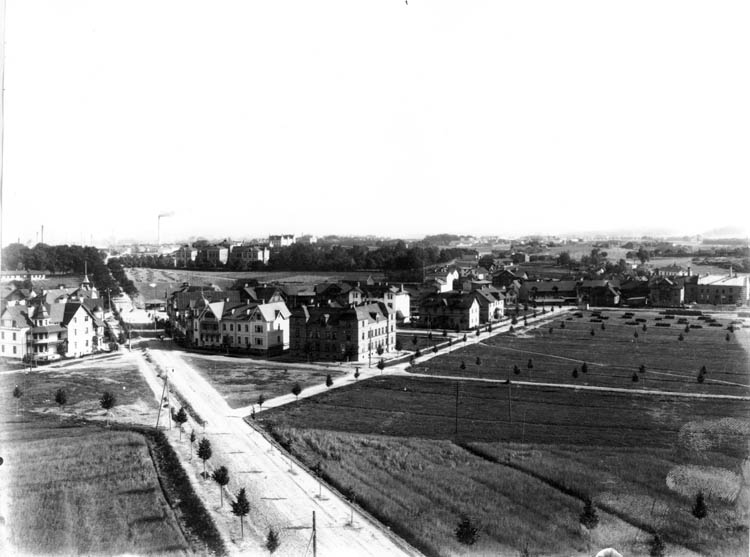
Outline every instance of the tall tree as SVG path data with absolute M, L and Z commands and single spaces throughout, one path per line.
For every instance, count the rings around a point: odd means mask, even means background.
M 244 538 L 244 529 L 243 518 L 249 513 L 250 507 L 246 494 L 245 488 L 241 488 L 238 493 L 235 501 L 231 503 L 232 513 L 240 518 L 241 528 L 241 537 Z
M 190 443 L 190 451 L 191 457 L 190 455 L 190 460 L 192 460 L 192 456 L 193 446 L 196 440 L 196 435 L 194 430 L 191 430 L 189 439 Z
M 209 440 L 203 437 L 198 444 L 198 449 L 197 453 L 199 457 L 203 462 L 203 478 L 207 477 L 206 468 L 206 461 L 210 459 L 212 455 L 212 448 Z
M 221 466 L 215 470 L 212 475 L 212 479 L 219 485 L 220 495 L 220 506 L 223 507 L 223 488 L 228 484 L 230 479 L 228 470 L 225 466 Z

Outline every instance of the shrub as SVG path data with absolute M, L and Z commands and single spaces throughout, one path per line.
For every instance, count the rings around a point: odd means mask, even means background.
M 692 509 L 692 515 L 701 520 L 707 516 L 707 509 L 702 491 L 699 491 L 696 497 L 695 503 Z
M 664 557 L 666 552 L 666 547 L 660 535 L 657 532 L 649 543 L 649 557 Z
M 270 526 L 267 536 L 265 546 L 272 555 L 278 548 L 280 544 L 277 532 Z
M 455 532 L 456 539 L 461 543 L 465 545 L 474 545 L 478 538 L 478 530 L 471 521 L 470 518 L 464 515 L 461 518 Z
M 589 529 L 593 529 L 598 525 L 599 519 L 594 506 L 590 498 L 586 498 L 584 505 L 584 508 L 579 518 L 581 524 Z

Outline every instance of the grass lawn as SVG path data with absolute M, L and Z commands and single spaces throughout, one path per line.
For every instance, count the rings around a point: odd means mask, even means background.
M 515 471 L 530 476 L 526 470 L 474 456 L 447 456 L 444 466 L 425 465 L 414 477 L 414 486 L 409 485 L 409 473 L 392 482 L 370 480 L 369 475 L 376 465 L 393 474 L 396 470 L 387 450 L 367 447 L 383 435 L 400 438 L 393 445 L 414 446 L 426 464 L 432 462 L 456 443 L 482 449 L 491 458 L 504 459 L 503 447 L 518 444 L 568 451 L 571 455 L 590 452 L 591 462 L 581 463 L 597 481 L 579 481 L 594 500 L 612 504 L 620 496 L 631 492 L 625 487 L 615 492 L 609 482 L 622 477 L 635 484 L 632 474 L 642 471 L 634 499 L 650 494 L 654 499 L 623 503 L 623 507 L 614 507 L 623 517 L 652 529 L 664 529 L 663 515 L 642 512 L 644 504 L 655 504 L 655 508 L 674 507 L 681 520 L 674 520 L 668 538 L 713 555 L 727 555 L 724 537 L 748 541 L 737 502 L 708 497 L 718 510 L 697 529 L 688 516 L 695 495 L 663 488 L 668 475 L 675 467 L 711 464 L 737 474 L 748 455 L 747 402 L 636 396 L 627 393 L 577 392 L 530 386 L 511 385 L 508 405 L 508 385 L 393 376 L 374 378 L 258 415 L 255 419 L 283 439 L 290 438 L 289 449 L 313 467 L 319 460 L 336 485 L 351 483 L 356 493 L 361 490 L 365 507 L 377 511 L 382 502 L 368 493 L 379 488 L 381 497 L 397 500 L 406 492 L 422 490 L 421 484 L 444 485 L 445 467 L 465 467 L 476 458 L 483 461 L 475 478 L 488 478 L 484 490 L 466 491 L 475 508 L 487 508 L 500 515 L 503 509 L 526 505 L 526 511 L 512 510 L 531 526 L 523 536 L 517 536 L 513 551 L 519 551 L 524 536 L 535 541 L 532 550 L 547 555 L 554 540 L 563 538 L 568 545 L 559 554 L 581 551 L 583 539 L 570 532 L 535 528 L 546 519 L 547 494 L 535 487 L 524 492 L 505 492 L 490 479 Z M 443 533 L 422 534 L 417 520 L 395 512 L 388 519 L 394 529 L 405 529 L 419 540 L 450 539 L 456 522 L 435 519 Z M 408 513 L 440 513 L 432 508 L 447 504 L 451 515 L 460 505 L 459 501 L 414 497 Z M 729 418 L 738 424 L 735 433 L 716 436 L 710 425 Z M 577 529 L 577 503 L 574 497 L 560 522 Z M 555 459 L 531 482 L 562 481 L 554 473 Z M 605 468 L 595 463 L 600 452 L 613 455 Z M 713 449 L 696 457 L 691 446 L 705 447 L 707 442 Z M 352 448 L 337 449 L 337 445 L 358 447 L 359 456 L 344 457 Z M 354 459 L 335 475 L 338 459 Z M 521 464 L 527 460 L 511 455 L 510 464 Z M 458 388 L 458 421 L 456 417 L 456 384 Z M 497 489 L 505 499 L 499 505 Z M 509 543 L 498 538 L 497 544 Z
M 580 312 L 583 317 L 576 317 L 573 311 L 564 311 L 553 321 L 541 327 L 493 337 L 479 344 L 458 343 L 452 353 L 412 367 L 411 372 L 496 379 L 514 378 L 519 380 L 604 386 L 639 389 L 643 388 L 687 392 L 741 395 L 750 395 L 750 358 L 750 328 L 728 332 L 729 318 L 718 318 L 721 327 L 713 327 L 695 317 L 678 316 L 674 319 L 666 319 L 656 311 L 636 312 L 633 319 L 623 318 L 624 310 L 607 310 L 600 313 L 609 318 L 593 323 L 590 311 Z M 696 381 L 702 365 L 707 371 L 703 384 Z M 686 319 L 691 328 L 685 333 L 685 324 L 677 324 L 680 318 Z M 670 327 L 657 327 L 656 323 L 671 323 Z M 514 366 L 518 366 L 520 374 L 512 373 Z M 578 369 L 578 377 L 574 377 L 573 369 Z M 583 373 L 584 361 L 589 369 Z M 527 368 L 530 359 L 534 368 Z M 644 319 L 633 325 L 634 319 Z M 641 365 L 645 366 L 645 372 L 640 372 Z M 633 382 L 634 372 L 639 379 Z
M 10 553 L 41 555 L 65 554 L 150 554 L 183 555 L 190 553 L 190 546 L 183 535 L 176 518 L 163 496 L 144 436 L 131 432 L 110 430 L 90 425 L 61 425 L 54 419 L 38 418 L 30 422 L 5 422 L 2 432 L 4 457 L 3 471 L 7 513 L 6 526 Z
M 304 389 L 310 386 L 325 383 L 327 374 L 331 375 L 333 380 L 344 376 L 346 372 L 334 365 L 327 367 L 319 365 L 307 366 L 303 364 L 262 361 L 247 358 L 233 358 L 216 355 L 208 355 L 184 353 L 180 356 L 214 386 L 232 408 L 247 406 L 257 403 L 258 397 L 262 392 L 267 399 L 290 393 L 295 381 Z

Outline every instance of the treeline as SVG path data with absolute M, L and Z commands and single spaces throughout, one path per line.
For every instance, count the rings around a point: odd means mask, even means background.
M 19 243 L 13 243 L 3 248 L 3 269 L 15 271 L 37 270 L 53 275 L 77 274 L 81 275 L 87 272 L 89 278 L 96 288 L 102 292 L 109 289 L 112 296 L 120 293 L 119 285 L 113 277 L 104 261 L 103 255 L 96 247 L 90 246 L 68 245 L 51 245 L 40 243 L 31 248 Z
M 108 261 L 107 266 L 112 275 L 117 281 L 127 295 L 132 296 L 136 295 L 138 291 L 132 280 L 128 278 L 120 261 L 116 258 L 113 258 Z
M 393 272 L 418 271 L 415 276 L 419 275 L 424 267 L 449 261 L 467 254 L 476 254 L 475 250 L 457 249 L 442 249 L 432 246 L 417 245 L 407 248 L 403 240 L 374 249 L 361 245 L 350 246 L 310 244 L 295 244 L 272 251 L 268 264 L 264 265 L 259 262 L 252 262 L 249 267 L 242 267 L 242 261 L 231 257 L 223 268 L 228 270 L 311 271 L 353 271 L 366 269 Z M 174 263 L 170 257 L 145 255 L 126 255 L 116 258 L 123 267 L 174 268 Z M 205 262 L 198 261 L 189 263 L 188 268 L 203 269 L 216 269 L 216 265 Z
M 428 266 L 449 261 L 466 254 L 468 250 L 458 249 L 440 249 L 434 246 L 426 247 L 418 246 L 407 248 L 403 241 L 393 244 L 370 250 L 363 246 L 344 247 L 340 246 L 324 246 L 297 244 L 279 249 L 271 254 L 268 266 L 269 270 L 290 271 L 351 271 L 363 269 L 376 269 L 386 271 L 402 271 L 418 269 Z

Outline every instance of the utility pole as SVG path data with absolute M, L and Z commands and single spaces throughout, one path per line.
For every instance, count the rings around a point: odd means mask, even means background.
M 312 522 L 312 547 L 313 557 L 316 557 L 317 553 L 317 541 L 316 520 L 316 516 L 315 511 L 313 511 Z
M 459 400 L 459 384 L 457 381 L 456 386 L 455 409 L 455 427 L 454 432 L 456 436 L 458 433 L 458 422 Z

